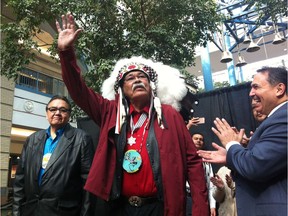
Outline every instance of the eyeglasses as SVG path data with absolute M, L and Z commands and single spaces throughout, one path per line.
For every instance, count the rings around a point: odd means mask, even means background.
M 56 107 L 50 107 L 46 109 L 48 110 L 52 113 L 56 113 L 57 111 L 58 109 L 60 113 L 64 113 L 71 112 L 71 109 L 67 109 L 63 107 L 58 108 Z

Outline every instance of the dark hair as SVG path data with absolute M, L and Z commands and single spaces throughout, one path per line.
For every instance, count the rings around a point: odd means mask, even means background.
M 203 138 L 203 142 L 205 143 L 204 137 L 203 133 L 199 132 L 194 132 L 196 133 L 193 133 L 191 137 L 192 137 L 197 134 L 201 135 Z
M 284 67 L 270 67 L 266 66 L 259 69 L 256 71 L 259 73 L 268 73 L 268 79 L 267 81 L 273 86 L 278 85 L 276 84 L 283 83 L 285 85 L 286 93 L 287 95 L 287 69 Z
M 58 99 L 61 100 L 65 101 L 68 105 L 69 112 L 71 112 L 71 104 L 69 100 L 68 101 L 67 97 L 59 95 L 54 95 L 49 101 L 46 106 L 46 112 L 48 109 L 48 105 L 53 101 Z

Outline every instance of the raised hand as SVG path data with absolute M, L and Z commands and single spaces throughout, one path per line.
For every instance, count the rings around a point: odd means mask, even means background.
M 199 117 L 195 117 L 191 118 L 188 122 L 187 125 L 186 124 L 188 130 L 193 126 L 198 126 L 199 122 L 200 122 Z
M 228 176 L 228 174 L 225 175 L 226 181 L 227 186 L 231 189 L 231 196 L 234 197 L 235 197 L 235 191 L 236 193 L 235 187 L 235 183 L 232 178 L 231 176 L 231 172 Z
M 235 189 L 234 183 L 232 177 L 230 175 L 226 174 L 225 176 L 226 182 L 228 187 L 232 189 Z
M 76 31 L 76 26 L 74 18 L 71 14 L 67 14 L 66 16 L 64 15 L 61 16 L 62 20 L 62 25 L 61 27 L 58 21 L 56 21 L 56 27 L 59 34 L 58 39 L 58 49 L 63 51 L 73 46 L 74 43 L 82 29 L 77 29 Z
M 213 184 L 214 185 L 221 190 L 223 190 L 225 186 L 224 182 L 218 174 L 215 174 L 215 177 L 211 177 L 210 180 Z

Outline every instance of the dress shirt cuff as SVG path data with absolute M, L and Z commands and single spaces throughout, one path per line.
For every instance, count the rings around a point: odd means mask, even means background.
M 228 142 L 226 146 L 226 150 L 228 151 L 231 146 L 236 144 L 240 145 L 240 143 L 236 141 L 232 141 Z

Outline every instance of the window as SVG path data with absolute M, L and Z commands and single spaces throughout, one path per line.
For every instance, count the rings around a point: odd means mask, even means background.
M 18 85 L 28 90 L 31 90 L 39 93 L 40 92 L 45 94 L 56 95 L 54 94 L 64 95 L 64 84 L 61 80 L 55 79 L 44 74 L 28 69 L 24 69 L 24 70 L 20 72 L 17 82 Z
M 46 75 L 40 73 L 36 73 L 38 74 L 38 80 L 37 78 L 38 82 L 37 81 L 38 85 L 38 89 L 37 90 L 43 93 L 52 94 L 53 94 L 53 78 L 50 77 Z
M 30 88 L 36 90 L 37 88 L 37 73 L 33 71 L 27 70 L 22 71 L 24 72 L 20 72 L 20 75 L 18 81 L 17 85 L 18 84 L 22 86 Z
M 55 79 L 53 79 L 53 94 L 56 95 L 64 95 L 64 83 L 62 81 Z

